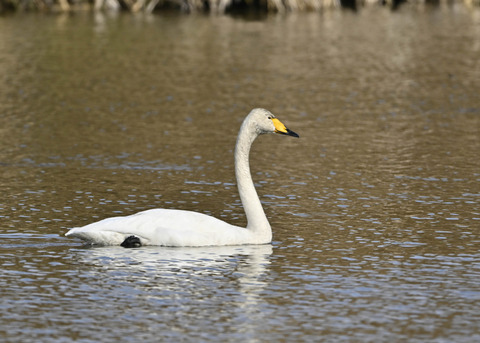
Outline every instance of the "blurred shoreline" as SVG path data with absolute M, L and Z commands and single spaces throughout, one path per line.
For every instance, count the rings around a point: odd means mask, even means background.
M 368 6 L 383 6 L 395 10 L 404 5 L 418 6 L 451 7 L 462 5 L 472 9 L 480 8 L 480 0 L 0 0 L 0 13 L 17 12 L 72 12 L 89 10 L 94 11 L 103 11 L 144 12 L 148 13 L 172 10 L 185 13 L 198 12 L 218 14 L 254 12 L 265 13 L 306 12 L 318 12 L 343 8 L 355 11 Z

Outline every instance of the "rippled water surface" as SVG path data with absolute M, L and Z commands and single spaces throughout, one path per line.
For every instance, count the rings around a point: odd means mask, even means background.
M 261 341 L 390 342 L 467 342 L 480 341 L 480 11 L 463 7 L 404 7 L 394 13 L 385 8 L 252 18 L 169 15 L 143 16 L 78 13 L 74 15 L 20 15 L 0 18 L 0 269 L 0 341 L 5 342 L 131 342 L 186 341 L 257 342 Z M 236 191 L 232 153 L 240 122 L 252 107 L 267 107 L 302 137 L 298 140 L 280 136 L 263 136 L 255 143 L 251 158 L 253 177 L 275 234 L 272 245 L 229 247 L 124 249 L 120 247 L 83 247 L 80 242 L 64 237 L 67 228 L 115 215 L 125 215 L 156 207 L 188 209 L 213 215 L 235 224 L 245 225 L 245 217 Z

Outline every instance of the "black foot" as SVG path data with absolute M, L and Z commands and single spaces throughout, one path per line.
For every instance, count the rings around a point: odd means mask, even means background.
M 127 248 L 134 248 L 141 247 L 142 245 L 140 239 L 137 237 L 132 235 L 132 236 L 127 237 L 121 244 L 122 247 Z

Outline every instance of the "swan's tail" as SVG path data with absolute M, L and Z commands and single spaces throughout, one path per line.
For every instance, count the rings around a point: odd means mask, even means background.
M 90 244 L 101 245 L 121 245 L 129 235 L 111 231 L 91 230 L 86 229 L 81 227 L 71 228 L 64 236 L 78 238 Z

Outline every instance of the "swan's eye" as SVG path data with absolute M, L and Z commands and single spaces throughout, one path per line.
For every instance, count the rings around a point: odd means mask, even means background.
M 268 119 L 272 120 L 270 119 L 274 118 L 272 116 L 268 116 Z

